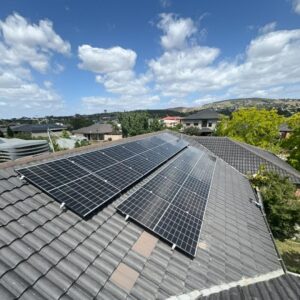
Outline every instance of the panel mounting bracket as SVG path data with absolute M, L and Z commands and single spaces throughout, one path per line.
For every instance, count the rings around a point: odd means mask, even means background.
M 21 180 L 22 180 L 26 177 L 23 175 L 22 175 L 18 178 Z
M 174 251 L 176 247 L 176 244 L 173 244 L 171 249 L 173 250 L 171 251 Z
M 126 215 L 125 220 L 126 222 L 129 218 L 129 215 Z
M 65 202 L 62 202 L 60 205 L 60 209 L 62 209 L 62 211 L 65 207 Z

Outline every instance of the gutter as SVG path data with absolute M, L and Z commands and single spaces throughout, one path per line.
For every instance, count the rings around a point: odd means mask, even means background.
M 287 273 L 287 270 L 283 260 L 278 249 L 273 235 L 270 227 L 267 220 L 266 215 L 263 204 L 263 200 L 261 194 L 258 187 L 257 189 L 257 187 L 254 189 L 256 193 L 255 194 L 257 198 L 258 202 L 258 206 L 262 214 L 263 218 L 268 230 L 270 236 L 274 246 L 276 252 L 278 257 L 278 259 L 285 274 Z

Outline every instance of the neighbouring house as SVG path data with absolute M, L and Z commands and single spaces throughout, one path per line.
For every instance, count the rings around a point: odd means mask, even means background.
M 163 118 L 162 117 L 161 122 L 164 123 L 162 124 L 168 128 L 172 128 L 180 124 L 182 118 L 178 116 L 167 116 Z
M 198 112 L 194 114 L 188 116 L 181 119 L 181 123 L 182 123 L 184 129 L 190 127 L 196 127 L 200 129 L 200 133 L 203 135 L 211 135 L 214 131 L 218 122 L 220 119 L 220 114 L 215 111 L 211 109 L 206 109 Z
M 48 135 L 48 130 L 49 130 L 56 135 L 60 136 L 62 134 L 63 130 L 65 130 L 68 128 L 65 126 L 53 124 L 25 124 L 23 125 L 19 125 L 11 127 L 12 131 L 16 134 L 21 133 L 25 133 L 31 134 L 32 137 L 47 137 Z
M 14 160 L 27 156 L 31 156 L 43 153 L 49 152 L 49 145 L 47 141 L 45 140 L 25 140 L 14 138 L 9 139 L 5 138 L 0 138 L 0 162 L 6 162 L 4 161 Z
M 102 141 L 113 140 L 117 140 L 122 138 L 122 134 L 114 134 L 114 130 L 112 125 L 110 124 L 101 124 L 97 123 L 90 126 L 81 128 L 76 130 L 73 130 L 73 134 L 77 136 L 81 136 L 85 137 L 90 141 Z
M 177 134 L 150 134 L 125 139 L 87 149 L 81 149 L 6 163 L 0 167 L 0 299 L 168 299 L 256 299 L 299 299 L 300 277 L 286 273 L 266 221 L 263 207 L 256 204 L 259 199 L 246 177 L 219 157 L 212 154 L 193 137 Z M 69 209 L 68 204 L 86 211 L 92 205 L 97 205 L 97 209 L 88 217 L 82 217 Z M 132 196 L 140 205 L 127 206 L 130 211 L 126 216 L 118 210 Z M 21 169 L 29 176 L 39 174 L 35 179 L 36 187 L 25 177 L 20 177 Z M 192 257 L 178 247 L 187 251 L 192 244 L 196 247 L 197 253 Z M 177 144 L 190 146 L 174 154 Z M 151 153 L 143 153 L 144 146 L 155 148 Z M 164 161 L 170 155 L 174 155 L 173 159 Z M 135 183 L 127 186 L 135 178 Z M 113 200 L 106 201 L 113 195 Z
M 279 127 L 280 137 L 283 139 L 288 138 L 293 130 L 285 123 L 281 124 Z

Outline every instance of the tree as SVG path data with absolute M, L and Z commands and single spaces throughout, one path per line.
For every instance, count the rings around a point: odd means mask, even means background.
M 69 139 L 70 137 L 70 135 L 67 130 L 63 129 L 61 136 L 62 138 L 66 138 Z
M 287 177 L 282 177 L 278 174 L 273 172 L 268 172 L 261 168 L 258 173 L 250 179 L 253 185 L 259 188 L 263 199 L 264 208 L 266 213 L 267 219 L 273 234 L 276 238 L 283 239 L 292 238 L 297 232 L 296 224 L 300 222 L 300 202 L 295 195 L 296 188 Z
M 290 128 L 293 129 L 300 127 L 300 112 L 293 114 L 291 117 L 287 118 L 287 123 Z
M 0 129 L 0 138 L 4 138 L 4 134 Z
M 11 138 L 14 136 L 14 133 L 10 127 L 9 125 L 7 128 L 7 136 Z
M 85 118 L 80 116 L 76 116 L 70 120 L 70 124 L 72 128 L 72 129 L 76 130 L 74 129 L 78 129 L 80 128 L 89 126 L 93 124 L 93 121 L 87 118 Z
M 278 115 L 276 110 L 273 109 L 271 110 L 252 108 L 242 108 L 237 111 L 233 112 L 231 118 L 224 117 L 218 125 L 216 131 L 218 135 L 231 137 L 238 140 L 245 142 L 249 144 L 266 148 L 272 147 L 274 145 L 279 142 L 279 125 L 283 122 L 284 118 Z
M 146 112 L 125 112 L 123 113 L 119 113 L 118 115 L 118 119 L 121 124 L 123 136 L 125 137 L 129 136 L 133 136 L 149 132 L 150 131 L 148 119 L 150 118 Z
M 291 134 L 288 139 L 284 140 L 282 143 L 282 147 L 288 150 L 289 154 L 287 159 L 289 164 L 290 164 L 296 169 L 300 171 L 300 125 L 297 129 L 296 127 Z
M 163 126 L 159 119 L 155 117 L 155 119 L 154 117 L 150 123 L 150 131 L 158 131 L 162 130 Z
M 184 133 L 188 135 L 199 136 L 201 135 L 200 129 L 197 127 L 188 127 L 184 129 Z

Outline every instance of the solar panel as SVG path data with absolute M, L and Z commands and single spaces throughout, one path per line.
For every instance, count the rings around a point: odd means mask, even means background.
M 105 180 L 109 183 L 121 190 L 122 190 L 128 187 L 142 177 L 142 174 L 135 171 L 131 168 L 121 163 L 119 163 L 100 171 L 96 172 L 96 174 Z
M 190 148 L 186 150 L 168 166 L 161 171 L 153 178 L 142 186 L 142 188 L 128 198 L 117 207 L 118 210 L 138 222 L 188 254 L 192 256 L 196 256 L 197 245 L 199 238 L 202 222 L 209 193 L 213 171 L 216 163 L 205 153 L 195 148 Z M 153 200 L 153 207 L 149 204 Z
M 60 203 L 64 202 L 66 206 L 75 212 L 83 216 L 85 216 L 98 207 L 120 192 L 120 190 L 106 182 L 93 175 L 87 175 L 87 176 L 61 186 L 51 191 L 51 195 L 53 195 Z
M 69 160 L 72 161 L 85 168 L 92 172 L 94 172 L 102 169 L 117 163 L 116 159 L 111 158 L 104 154 L 99 151 L 94 151 L 89 153 L 88 153 L 71 157 L 70 156 Z
M 22 175 L 29 181 L 67 207 L 76 213 L 84 217 L 115 196 L 130 186 L 187 146 L 187 143 L 178 143 L 168 135 L 165 134 L 147 138 L 133 142 L 126 143 L 65 158 L 17 170 Z M 173 151 L 166 155 L 161 155 L 154 150 L 160 146 L 171 147 Z M 172 145 L 164 139 L 172 140 Z

